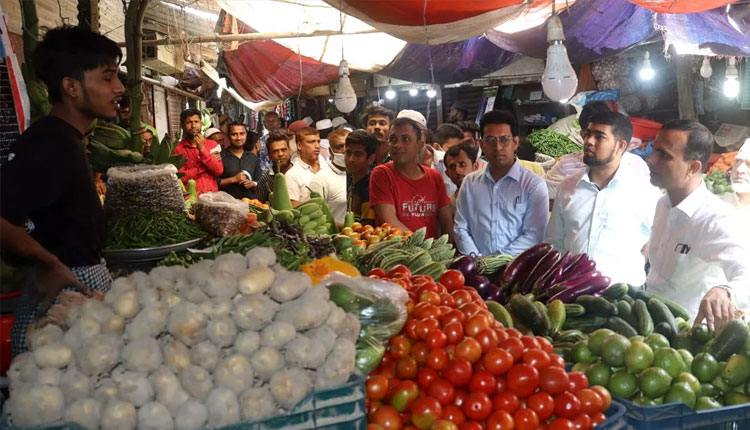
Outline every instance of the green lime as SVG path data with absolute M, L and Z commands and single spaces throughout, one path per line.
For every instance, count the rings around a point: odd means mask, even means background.
M 602 344 L 601 354 L 602 360 L 604 363 L 612 367 L 622 367 L 625 363 L 625 351 L 630 345 L 630 341 L 625 337 L 619 334 L 614 334 L 607 337 Z
M 714 332 L 710 331 L 707 325 L 703 323 L 699 324 L 691 329 L 691 337 L 694 342 L 701 345 L 709 341 L 714 337 Z
M 686 370 L 690 370 L 692 366 L 692 363 L 694 359 L 693 354 L 689 351 L 685 349 L 677 349 L 680 354 L 686 367 Z
M 667 338 L 663 335 L 659 333 L 653 333 L 646 336 L 645 341 L 655 352 L 659 348 L 666 347 L 670 347 L 670 344 Z
M 727 384 L 734 387 L 744 384 L 750 375 L 750 360 L 743 354 L 735 354 L 730 357 L 722 371 L 722 377 Z
M 637 341 L 630 344 L 625 351 L 625 366 L 628 372 L 636 374 L 651 366 L 654 360 L 654 354 L 649 345 L 641 341 Z
M 695 408 L 696 398 L 696 394 L 687 382 L 675 382 L 670 388 L 664 400 L 666 403 L 681 402 L 691 408 Z
M 674 336 L 673 336 L 670 342 L 672 348 L 677 349 L 681 349 L 692 350 L 693 346 L 693 343 L 689 332 L 681 332 Z
M 709 383 L 701 383 L 700 391 L 699 396 L 706 397 L 711 397 L 711 398 L 719 396 L 721 393 L 713 384 Z
M 643 342 L 644 340 L 645 342 L 645 337 L 640 335 L 636 335 L 629 338 L 629 339 L 631 343 L 639 341 Z
M 642 406 L 654 406 L 658 405 L 658 403 L 652 399 L 649 398 L 643 395 L 643 393 L 639 393 L 639 394 L 632 398 L 631 401 L 636 404 Z
M 615 333 L 612 330 L 604 328 L 600 328 L 589 334 L 588 345 L 594 355 L 601 356 L 601 346 L 603 342 L 606 338 Z
M 650 398 L 655 399 L 664 395 L 669 391 L 669 388 L 673 378 L 663 369 L 656 367 L 651 367 L 641 372 L 638 379 L 640 391 Z
M 679 352 L 672 348 L 661 348 L 655 351 L 654 356 L 653 366 L 664 369 L 673 378 L 675 378 L 686 369 L 685 365 Z
M 572 354 L 573 362 L 578 363 L 594 363 L 596 360 L 596 356 L 592 352 L 586 340 L 580 340 L 574 344 Z
M 590 386 L 600 385 L 601 386 L 606 387 L 612 374 L 612 371 L 610 367 L 602 363 L 597 363 L 591 365 L 585 372 L 587 377 L 589 381 Z
M 699 380 L 692 374 L 688 372 L 682 372 L 677 376 L 676 382 L 687 382 L 698 397 L 701 393 L 701 384 Z
M 703 352 L 696 355 L 693 360 L 691 368 L 692 373 L 702 382 L 711 382 L 720 370 L 719 365 L 715 358 L 709 353 Z
M 702 396 L 697 399 L 695 405 L 695 410 L 700 410 L 713 409 L 718 408 L 723 406 L 719 402 L 707 396 Z
M 724 396 L 724 405 L 726 406 L 742 404 L 746 403 L 750 403 L 750 397 L 739 393 L 733 392 L 727 392 Z
M 726 383 L 720 375 L 716 375 L 714 379 L 710 382 L 720 393 L 724 394 L 729 392 L 733 390 L 732 387 L 727 384 Z
M 582 363 L 577 363 L 572 367 L 571 371 L 574 372 L 578 372 L 585 373 L 587 370 L 592 364 L 590 363 L 586 363 L 580 362 Z
M 622 371 L 615 372 L 610 378 L 607 386 L 606 386 L 613 396 L 617 396 L 622 398 L 629 399 L 635 395 L 638 389 L 637 379 L 636 379 L 635 375 Z

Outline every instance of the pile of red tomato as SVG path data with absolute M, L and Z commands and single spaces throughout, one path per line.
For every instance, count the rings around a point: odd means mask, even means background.
M 407 321 L 401 333 L 392 338 L 381 364 L 369 377 L 366 385 L 368 416 L 368 430 L 503 430 L 508 429 L 589 430 L 606 419 L 604 413 L 609 407 L 612 398 L 605 387 L 589 387 L 586 375 L 579 372 L 566 373 L 564 359 L 553 353 L 553 345 L 543 337 L 523 336 L 518 330 L 504 327 L 496 321 L 474 288 L 464 286 L 463 274 L 454 270 L 445 271 L 437 283 L 429 276 L 411 276 L 408 268 L 400 266 L 387 273 L 375 268 L 368 276 L 388 279 L 405 287 L 411 299 Z

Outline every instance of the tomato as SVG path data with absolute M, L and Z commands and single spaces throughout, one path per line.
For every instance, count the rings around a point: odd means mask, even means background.
M 450 292 L 454 299 L 457 307 L 459 307 L 465 304 L 472 302 L 472 297 L 470 293 L 466 290 L 456 290 Z
M 556 418 L 555 420 L 551 421 L 548 427 L 548 430 L 575 430 L 575 424 L 571 420 L 564 418 Z
M 389 379 L 395 378 L 395 365 L 391 365 L 383 368 L 379 371 L 379 373 Z
M 385 429 L 381 426 L 376 424 L 368 424 L 366 428 L 366 430 L 383 430 Z
M 564 359 L 562 356 L 551 353 L 553 354 L 549 354 L 550 362 L 551 360 L 550 366 L 553 367 L 557 367 L 562 368 L 564 369 L 566 364 Z
M 438 293 L 434 291 L 425 290 L 424 286 L 419 293 L 419 303 L 425 302 L 429 303 L 435 306 L 441 306 L 441 299 Z M 437 286 L 434 287 L 437 289 Z
M 476 303 L 472 302 L 468 302 L 461 305 L 459 305 L 458 309 L 462 312 L 468 317 L 471 317 L 481 310 L 481 307 Z
M 440 317 L 440 322 L 442 327 L 445 328 L 449 324 L 455 322 L 463 324 L 466 318 L 466 317 L 462 312 L 457 309 L 453 308 L 451 311 Z
M 524 398 L 529 396 L 536 390 L 539 385 L 540 381 L 539 373 L 536 368 L 527 364 L 517 364 L 510 369 L 507 374 L 508 387 L 514 394 Z
M 570 383 L 568 390 L 572 393 L 577 393 L 580 389 L 589 388 L 589 382 L 587 377 L 585 373 L 579 372 L 569 372 L 568 376 Z
M 576 425 L 576 430 L 593 430 L 593 422 L 589 415 L 584 414 L 580 414 L 574 421 L 575 427 Z
M 389 350 L 392 357 L 396 358 L 400 358 L 408 354 L 411 350 L 411 342 L 406 336 L 402 335 L 398 335 L 390 339 L 389 345 Z
M 453 404 L 443 405 L 443 413 L 442 418 L 452 422 L 459 426 L 463 424 L 466 420 L 465 415 L 460 407 Z
M 486 352 L 482 359 L 485 369 L 495 375 L 501 375 L 507 372 L 513 366 L 513 356 L 507 350 L 499 348 L 493 348 Z
M 457 344 L 456 347 L 455 356 L 458 358 L 463 358 L 467 360 L 471 363 L 475 363 L 481 358 L 482 350 L 480 343 L 475 339 L 470 337 L 466 337 Z
M 492 413 L 492 403 L 489 397 L 486 393 L 478 392 L 473 392 L 468 395 L 463 404 L 463 410 L 467 418 L 478 421 L 486 419 Z
M 454 310 L 454 308 L 449 306 L 444 305 L 440 305 L 439 307 L 438 305 L 439 315 L 441 318 L 449 312 L 453 310 Z
M 540 370 L 540 374 L 541 380 L 540 384 L 541 390 L 548 393 L 553 396 L 559 395 L 569 389 L 570 385 L 570 382 L 568 374 L 565 370 L 558 367 L 548 367 Z
M 520 402 L 518 396 L 508 391 L 503 392 L 499 392 L 492 398 L 493 406 L 493 410 L 503 410 L 508 412 L 512 414 L 519 408 Z
M 452 291 L 463 287 L 465 282 L 464 276 L 459 270 L 447 270 L 440 275 L 439 282 L 446 287 L 448 291 Z
M 521 332 L 517 329 L 513 328 L 505 328 L 506 333 L 511 337 L 519 338 L 519 339 L 523 336 Z
M 441 305 L 448 306 L 452 308 L 455 308 L 456 304 L 456 302 L 453 296 L 446 292 L 447 293 L 442 293 L 439 295 L 441 300 Z
M 442 373 L 444 379 L 448 380 L 454 387 L 462 387 L 468 384 L 471 379 L 473 372 L 473 370 L 470 362 L 465 359 L 459 358 L 455 358 L 450 360 Z
M 528 364 L 540 370 L 549 366 L 551 362 L 548 354 L 541 349 L 529 349 L 523 353 L 522 360 L 524 364 Z
M 498 340 L 496 332 L 493 329 L 490 328 L 483 330 L 476 335 L 475 338 L 480 344 L 482 349 L 482 352 L 485 353 L 490 350 L 497 347 L 498 343 Z
M 411 271 L 404 265 L 399 265 L 387 272 L 386 276 L 389 277 L 394 277 L 397 275 L 403 275 L 408 278 L 409 277 L 411 277 Z
M 540 345 L 541 349 L 549 354 L 553 354 L 554 348 L 551 342 L 545 338 L 537 335 L 536 339 L 537 341 Z
M 428 318 L 439 318 L 440 314 L 439 310 L 437 306 L 427 302 L 418 302 L 415 307 L 412 315 L 414 319 L 422 320 Z
M 427 395 L 434 398 L 443 406 L 445 406 L 453 402 L 456 394 L 455 388 L 448 382 L 442 379 L 436 379 L 430 383 L 426 391 Z
M 430 349 L 424 341 L 418 341 L 412 345 L 411 350 L 411 354 L 419 364 L 424 364 L 427 360 Z
M 468 421 L 466 422 L 460 426 L 460 430 L 484 430 L 484 427 L 479 423 L 475 421 Z
M 612 400 L 611 394 L 607 388 L 600 386 L 595 386 L 590 388 L 599 394 L 603 402 L 601 412 L 604 412 L 608 410 L 611 404 Z
M 487 421 L 486 430 L 510 430 L 514 429 L 515 425 L 512 414 L 507 411 L 503 410 L 495 410 L 490 416 Z
M 480 371 L 475 371 L 469 383 L 468 388 L 470 392 L 482 392 L 490 396 L 494 394 L 496 389 L 497 383 L 495 377 L 489 372 L 485 370 Z
M 564 392 L 554 398 L 555 402 L 555 414 L 559 417 L 574 419 L 581 413 L 581 402 L 575 395 L 569 392 Z
M 459 322 L 451 322 L 443 327 L 443 330 L 446 335 L 446 339 L 449 344 L 457 344 L 463 339 L 464 335 L 464 330 L 462 324 Z
M 459 430 L 458 426 L 454 423 L 448 420 L 441 419 L 436 421 L 431 425 L 430 430 Z
M 541 346 L 536 338 L 532 336 L 521 336 L 521 341 L 524 347 L 524 350 L 531 349 L 541 349 Z
M 455 346 L 457 345 L 451 344 L 450 344 L 443 348 L 444 349 L 448 355 L 449 359 L 451 359 L 455 358 Z
M 374 277 L 382 278 L 387 276 L 385 271 L 380 268 L 375 268 L 368 272 L 367 275 L 369 277 L 376 276 Z
M 411 421 L 418 429 L 427 430 L 437 420 L 441 418 L 442 414 L 442 408 L 440 404 L 436 399 L 429 397 L 420 397 L 413 403 L 411 410 Z
M 418 339 L 418 337 L 416 333 L 416 327 L 420 320 L 416 319 L 414 319 L 410 317 L 411 318 L 408 318 L 404 328 L 404 331 L 409 338 L 412 339 Z M 412 316 L 415 312 L 417 311 L 413 311 Z
M 516 430 L 537 430 L 539 426 L 540 421 L 537 415 L 534 410 L 526 408 L 520 408 L 513 416 Z
M 581 403 L 581 408 L 582 412 L 589 415 L 593 415 L 599 412 L 602 412 L 604 401 L 600 395 L 595 391 L 591 389 L 581 389 L 576 394 Z
M 454 405 L 461 408 L 465 399 L 468 395 L 468 392 L 464 390 L 460 389 L 456 390 L 456 395 L 454 399 L 453 405 Z
M 379 425 L 386 430 L 399 430 L 403 427 L 403 422 L 401 417 L 396 409 L 389 405 L 384 405 L 380 407 L 368 418 L 368 422 L 372 424 Z
M 507 391 L 508 386 L 507 385 L 507 380 L 505 376 L 499 375 L 497 376 L 496 377 L 496 392 L 500 392 Z
M 389 378 L 389 390 L 384 400 L 384 402 L 390 402 L 391 399 L 397 390 L 398 386 L 399 385 L 401 381 L 398 379 L 394 377 L 395 378 Z
M 605 414 L 600 412 L 591 417 L 594 426 L 595 426 L 607 420 Z
M 443 349 L 439 348 L 431 349 L 427 357 L 426 363 L 425 363 L 428 367 L 437 371 L 444 369 L 449 360 L 448 353 Z
M 381 375 L 371 375 L 368 379 L 366 383 L 366 397 L 371 400 L 380 400 L 384 398 L 387 394 L 389 385 L 388 380 L 385 376 Z
M 440 378 L 437 372 L 429 367 L 423 367 L 419 370 L 417 380 L 418 384 L 421 389 L 426 390 L 431 382 Z
M 438 285 L 433 282 L 431 282 L 424 280 L 426 281 L 419 281 L 417 285 L 416 284 L 417 290 L 417 294 L 421 296 L 421 294 L 428 292 L 433 292 L 439 295 L 438 290 L 439 290 Z M 431 303 L 437 306 L 440 303 Z
M 413 356 L 408 355 L 400 358 L 399 359 L 396 365 L 396 377 L 400 379 L 413 379 L 417 377 L 418 364 Z
M 526 403 L 528 407 L 535 411 L 540 420 L 545 421 L 553 415 L 554 411 L 554 399 L 550 394 L 543 392 L 539 392 L 534 394 L 533 394 L 527 399 Z
M 423 340 L 433 331 L 439 328 L 439 323 L 437 319 L 431 318 L 425 318 L 420 321 L 417 325 L 416 330 L 415 330 L 418 337 Z
M 443 348 L 447 343 L 447 335 L 441 329 L 436 329 L 429 334 L 425 340 L 426 345 L 431 349 L 436 348 Z
M 499 348 L 503 349 L 509 352 L 512 357 L 514 362 L 519 360 L 522 356 L 524 348 L 522 341 L 518 338 L 512 337 L 499 344 Z
M 499 344 L 510 338 L 510 336 L 506 330 L 507 329 L 499 328 L 495 328 L 494 330 L 498 339 L 498 344 Z
M 401 381 L 395 391 L 391 399 L 391 404 L 398 412 L 402 412 L 408 409 L 414 401 L 419 395 L 419 389 L 417 385 L 414 381 Z

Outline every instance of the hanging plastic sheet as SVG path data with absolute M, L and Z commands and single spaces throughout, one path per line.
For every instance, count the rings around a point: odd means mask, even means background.
M 735 55 L 750 56 L 750 37 L 742 34 L 729 24 L 725 7 L 704 12 L 692 14 L 659 14 L 655 21 L 663 31 L 666 46 L 673 45 L 679 54 L 706 55 Z
M 627 0 L 632 3 L 644 8 L 660 13 L 679 14 L 696 13 L 710 10 L 724 6 L 735 2 L 737 0 Z

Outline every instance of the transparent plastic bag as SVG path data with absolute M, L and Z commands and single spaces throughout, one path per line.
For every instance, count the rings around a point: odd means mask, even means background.
M 200 195 L 197 202 L 194 206 L 195 210 L 196 222 L 206 231 L 213 235 L 220 236 L 226 236 L 238 233 L 240 229 L 246 221 L 249 208 L 247 204 L 241 201 L 236 199 L 227 193 L 221 191 L 219 192 L 209 192 Z
M 185 202 L 177 174 L 177 169 L 173 164 L 151 165 L 139 165 L 113 167 L 107 170 L 107 192 L 104 204 L 105 214 L 115 214 L 128 210 L 165 210 L 179 212 L 185 212 Z

